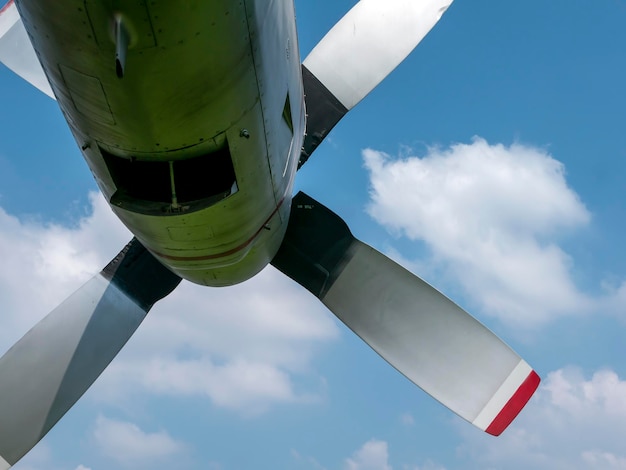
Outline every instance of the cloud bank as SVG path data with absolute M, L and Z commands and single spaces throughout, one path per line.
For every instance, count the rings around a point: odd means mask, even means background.
M 96 443 L 101 452 L 109 458 L 127 467 L 145 466 L 150 463 L 159 463 L 161 467 L 166 459 L 170 459 L 181 453 L 185 446 L 171 437 L 168 433 L 162 430 L 155 432 L 145 432 L 133 423 L 108 418 L 103 416 L 98 416 L 93 433 Z
M 391 470 L 391 467 L 388 462 L 389 457 L 388 452 L 388 446 L 387 442 L 373 439 L 364 444 L 361 448 L 354 453 L 352 457 L 347 459 L 345 463 L 345 470 Z
M 559 236 L 584 227 L 591 221 L 591 215 L 576 193 L 567 184 L 564 166 L 543 149 L 517 144 L 508 147 L 501 144 L 491 145 L 483 139 L 477 138 L 470 144 L 455 144 L 446 149 L 430 148 L 425 156 L 407 156 L 399 159 L 371 149 L 363 151 L 365 166 L 370 175 L 370 201 L 367 208 L 373 218 L 394 233 L 415 240 L 423 241 L 432 253 L 431 265 L 441 268 L 459 283 L 475 303 L 488 314 L 515 326 L 535 327 L 562 316 L 585 313 L 613 304 L 620 290 L 601 298 L 593 298 L 578 287 L 572 277 L 573 260 L 559 245 Z
M 345 460 L 344 467 L 345 470 L 394 470 L 389 462 L 390 458 L 389 451 L 389 443 L 383 440 L 373 439 L 366 443 L 349 458 Z M 428 459 L 423 465 L 413 465 L 405 464 L 401 466 L 402 470 L 446 470 L 445 467 L 439 465 Z

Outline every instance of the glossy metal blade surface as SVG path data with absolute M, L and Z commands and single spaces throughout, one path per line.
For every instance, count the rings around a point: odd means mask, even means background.
M 18 75 L 52 98 L 55 98 L 46 76 L 42 68 L 25 29 L 14 2 L 12 0 L 0 10 L 0 61 Z
M 305 59 L 304 66 L 324 84 L 328 89 L 348 110 L 352 108 L 368 94 L 408 56 L 438 21 L 453 1 L 451 0 L 361 0 L 334 26 Z
M 453 1 L 450 0 L 361 0 L 336 24 L 308 55 L 302 66 L 302 72 L 307 114 L 306 134 L 298 166 L 300 168 L 344 115 L 366 96 L 392 72 L 414 49 L 438 21 Z
M 338 216 L 301 192 L 293 200 L 291 217 L 284 243 L 272 264 L 313 293 L 344 323 L 396 369 L 448 408 L 486 432 L 499 435 L 521 410 L 539 384 L 539 377 L 518 355 L 483 325 L 445 296 L 422 280 L 373 248 L 354 238 L 345 224 Z
M 134 239 L 105 269 L 80 288 L 34 327 L 7 352 L 0 360 L 0 470 L 12 465 L 34 446 L 86 391 L 129 339 L 154 303 L 171 292 L 181 280 L 161 265 Z

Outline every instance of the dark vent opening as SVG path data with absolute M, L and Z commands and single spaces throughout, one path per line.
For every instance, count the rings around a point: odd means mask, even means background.
M 283 119 L 289 128 L 292 134 L 293 134 L 294 130 L 293 120 L 292 116 L 290 98 L 289 94 L 287 94 L 282 114 Z
M 132 160 L 114 156 L 103 151 L 101 151 L 118 192 L 123 194 L 129 198 L 155 202 L 169 203 L 171 200 L 171 190 L 169 168 L 169 163 L 166 161 L 150 161 Z
M 229 193 L 236 181 L 235 173 L 230 153 L 227 146 L 211 154 L 186 160 L 174 161 L 174 170 L 176 189 L 179 202 L 186 202 L 198 200 L 224 193 Z
M 124 158 L 113 155 L 101 149 L 106 164 L 117 189 L 112 199 L 113 203 L 125 206 L 146 206 L 141 203 L 158 203 L 160 208 L 164 205 L 170 205 L 174 202 L 173 195 L 175 188 L 176 204 L 188 204 L 194 202 L 221 199 L 228 196 L 236 186 L 236 178 L 231 156 L 227 144 L 223 148 L 211 153 L 189 159 L 172 161 L 174 189 L 170 172 L 170 161 L 150 161 Z M 135 210 L 146 211 L 136 207 Z M 150 209 L 155 209 L 153 204 Z

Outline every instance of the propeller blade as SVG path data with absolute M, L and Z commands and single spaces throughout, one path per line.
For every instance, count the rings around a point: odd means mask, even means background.
M 15 4 L 12 0 L 0 9 L 0 61 L 18 75 L 49 96 L 54 99 L 54 95 L 48 81 L 22 22 Z
M 490 434 L 499 435 L 519 413 L 538 386 L 540 379 L 530 366 L 488 329 L 438 291 L 376 250 L 354 238 L 343 220 L 324 206 L 303 193 L 299 193 L 294 199 L 286 237 L 272 264 L 314 294 L 345 324 L 394 367 L 422 389 L 460 416 Z
M 407 57 L 438 21 L 450 5 L 453 0 L 361 0 L 338 22 L 316 46 L 303 62 L 303 84 L 306 98 L 307 118 L 307 131 L 299 164 L 300 168 L 321 142 L 343 116 L 374 89 L 380 83 Z
M 158 262 L 137 240 L 133 239 L 102 271 L 85 284 L 36 325 L 0 359 L 0 470 L 5 470 L 15 463 L 36 444 L 85 392 L 113 359 L 135 331 L 155 302 L 168 295 L 182 280 Z

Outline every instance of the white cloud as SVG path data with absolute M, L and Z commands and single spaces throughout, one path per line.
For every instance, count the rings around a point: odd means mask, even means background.
M 345 470 L 392 470 L 392 468 L 388 462 L 388 444 L 384 441 L 373 439 L 364 444 L 360 449 L 355 452 L 351 458 L 346 459 L 345 466 Z
M 401 415 L 400 420 L 403 425 L 408 426 L 412 426 L 415 424 L 415 420 L 412 414 L 408 413 L 405 413 Z
M 324 466 L 319 463 L 315 458 L 309 456 L 305 456 L 301 455 L 297 450 L 292 449 L 291 454 L 293 461 L 297 468 L 304 470 L 304 469 L 315 470 L 328 470 Z
M 96 384 L 90 396 L 114 403 L 118 400 L 132 399 L 146 393 L 186 396 L 193 394 L 209 397 L 214 404 L 248 413 L 258 413 L 279 402 L 297 403 L 308 402 L 325 391 L 323 379 L 316 375 L 311 366 L 317 348 L 338 336 L 336 323 L 317 299 L 273 268 L 269 268 L 251 280 L 231 288 L 207 288 L 183 282 L 173 294 L 155 306 L 128 345 Z M 101 196 L 91 195 L 91 214 L 70 227 L 40 223 L 36 220 L 21 220 L 0 210 L 0 246 L 7 247 L 0 272 L 0 296 L 3 302 L 3 314 L 0 318 L 0 350 L 4 350 L 21 337 L 30 327 L 105 265 L 132 237 L 114 216 Z M 300 377 L 313 383 L 302 387 Z
M 75 469 L 78 470 L 91 470 L 91 469 L 82 465 L 80 465 Z
M 200 359 L 189 359 L 156 357 L 136 360 L 121 360 L 111 366 L 98 389 L 98 397 L 112 403 L 121 393 L 128 393 L 128 389 L 123 384 L 129 381 L 139 387 L 135 391 L 139 394 L 147 393 L 176 396 L 204 396 L 210 398 L 215 405 L 235 410 L 247 415 L 253 415 L 264 412 L 274 403 L 305 403 L 317 400 L 317 396 L 310 393 L 300 393 L 296 391 L 291 375 L 275 364 L 240 360 L 236 360 L 220 365 L 216 364 L 208 357 Z
M 163 459 L 167 459 L 179 454 L 184 450 L 185 446 L 171 437 L 164 431 L 150 433 L 142 430 L 136 425 L 132 423 L 110 419 L 103 416 L 98 416 L 93 433 L 96 443 L 100 450 L 108 457 L 124 465 L 135 467 L 139 465 L 145 466 L 151 462 L 158 462 L 163 464 Z
M 428 460 L 430 461 L 425 462 L 423 465 L 415 467 L 405 467 L 404 470 L 446 470 L 446 468 L 433 462 L 433 461 Z
M 626 319 L 626 281 L 618 285 L 613 284 L 606 282 L 601 286 L 604 288 L 604 297 L 600 299 L 598 308 L 603 311 L 613 313 L 624 322 Z
M 344 467 L 347 470 L 393 470 L 389 462 L 389 456 L 388 443 L 382 440 L 372 439 L 366 443 L 349 458 L 345 460 Z M 431 460 L 427 460 L 424 464 L 419 466 L 411 465 L 403 465 L 402 470 L 446 470 L 445 467 L 439 465 Z
M 589 223 L 591 216 L 575 192 L 567 185 L 564 166 L 542 149 L 516 144 L 509 146 L 488 144 L 485 140 L 477 138 L 470 144 L 456 144 L 445 150 L 431 148 L 425 157 L 413 156 L 397 159 L 373 150 L 364 150 L 363 155 L 371 180 L 369 212 L 377 221 L 396 233 L 414 240 L 423 240 L 432 251 L 434 264 L 447 270 L 487 313 L 513 324 L 535 326 L 559 316 L 590 311 L 605 299 L 594 299 L 581 292 L 574 283 L 571 273 L 573 261 L 557 244 L 558 235 L 564 231 L 582 227 Z M 615 291 L 608 297 L 615 298 Z
M 72 227 L 64 227 L 57 224 L 44 224 L 32 218 L 23 220 L 8 214 L 0 207 L 0 245 L 2 249 L 2 268 L 0 272 L 0 294 L 3 310 L 0 332 L 0 350 L 4 350 L 26 332 L 30 327 L 104 266 L 131 237 L 129 233 L 114 216 L 101 196 L 92 193 L 90 197 L 92 214 L 82 219 Z
M 589 470 L 626 469 L 626 455 L 623 444 L 623 437 L 626 433 L 626 383 L 613 370 L 599 370 L 587 379 L 578 368 L 566 368 L 550 373 L 536 395 L 529 403 L 514 423 L 497 439 L 464 427 L 463 432 L 466 441 L 458 452 L 474 463 L 467 468 L 506 468 L 512 470 L 531 468 L 539 470 L 565 470 L 574 469 Z
M 587 451 L 582 453 L 583 461 L 591 468 L 611 470 L 626 470 L 626 457 L 619 457 L 611 453 L 596 451 Z

